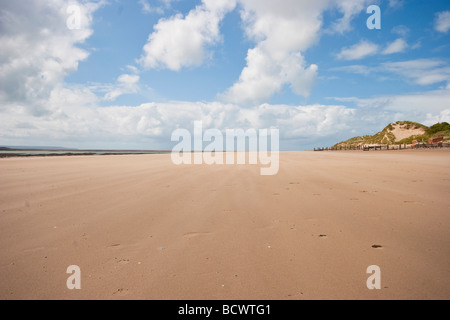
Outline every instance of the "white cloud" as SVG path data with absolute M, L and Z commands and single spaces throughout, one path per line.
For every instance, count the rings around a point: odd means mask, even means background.
M 397 74 L 407 79 L 413 80 L 416 84 L 423 85 L 429 85 L 444 82 L 450 83 L 450 66 L 445 61 L 438 59 L 417 59 L 406 61 L 385 63 L 380 66 L 384 69 L 383 70 Z
M 111 87 L 109 91 L 104 98 L 105 100 L 112 101 L 116 99 L 120 96 L 126 94 L 137 93 L 139 89 L 138 83 L 141 78 L 137 75 L 124 74 L 119 76 L 117 80 L 117 84 Z
M 425 120 L 422 122 L 424 125 L 431 126 L 437 123 L 448 122 L 446 123 L 450 122 L 450 108 L 440 112 L 439 114 L 433 114 L 431 113 L 427 114 L 426 120 Z
M 290 141 L 295 139 L 298 144 L 294 149 L 303 148 L 297 139 L 321 139 L 350 129 L 348 123 L 352 121 L 355 110 L 339 105 L 317 105 L 301 106 L 271 105 L 265 104 L 244 110 L 235 104 L 192 102 L 149 103 L 134 107 L 124 106 L 93 108 L 81 105 L 77 100 L 85 96 L 85 102 L 90 102 L 90 93 L 66 89 L 59 92 L 50 103 L 60 103 L 63 96 L 67 106 L 55 113 L 39 117 L 26 113 L 19 115 L 17 109 L 9 108 L 1 113 L 2 119 L 5 119 L 5 125 L 0 128 L 0 138 L 2 143 L 16 145 L 33 137 L 50 144 L 82 148 L 112 148 L 169 149 L 174 146 L 170 139 L 171 134 L 177 127 L 192 130 L 194 121 L 203 121 L 204 129 L 213 128 L 223 131 L 230 128 L 246 128 L 262 129 L 274 127 L 280 129 L 281 138 L 286 149 Z
M 334 71 L 352 73 L 364 75 L 368 75 L 375 70 L 374 69 L 365 65 L 350 65 L 348 66 L 332 68 L 331 67 L 330 71 Z
M 421 85 L 431 85 L 446 82 L 447 87 L 450 83 L 450 66 L 446 61 L 439 59 L 418 59 L 412 60 L 382 63 L 376 66 L 371 67 L 363 65 L 353 65 L 329 69 L 332 71 L 339 71 L 365 75 L 373 75 L 382 76 L 389 79 L 392 79 L 392 75 L 399 76 L 406 82 L 411 81 L 416 84 Z
M 179 1 L 182 1 L 180 0 L 157 0 L 160 2 L 167 8 L 170 8 L 171 7 L 171 3 Z
M 343 48 L 339 54 L 337 55 L 338 59 L 345 60 L 357 60 L 362 59 L 369 56 L 374 55 L 379 52 L 379 46 L 371 42 L 364 40 L 361 41 L 361 42 L 350 47 Z
M 142 12 L 145 14 L 155 13 L 159 14 L 163 14 L 164 13 L 164 9 L 162 7 L 158 6 L 155 7 L 149 4 L 148 0 L 139 0 L 139 4 L 140 4 L 142 8 Z
M 367 8 L 367 7 L 371 1 L 367 0 L 362 1 L 360 0 L 343 0 L 339 1 L 336 1 L 335 5 L 337 6 L 339 11 L 343 13 L 343 17 L 336 21 L 332 26 L 331 30 L 332 32 L 343 33 L 351 30 L 351 22 L 354 17 L 358 14 L 360 14 L 363 10 Z
M 255 47 L 248 50 L 246 59 L 247 65 L 242 71 L 238 81 L 220 96 L 221 100 L 246 105 L 256 105 L 268 101 L 272 95 L 281 90 L 285 85 L 289 85 L 294 93 L 304 96 L 308 96 L 317 76 L 318 67 L 313 64 L 308 66 L 301 52 L 307 49 L 318 40 L 318 33 L 322 25 L 321 15 L 328 5 L 328 1 L 321 0 L 312 2 L 306 1 L 287 0 L 280 2 L 265 0 L 241 0 L 242 9 L 241 14 L 246 34 L 249 38 L 257 43 Z
M 179 14 L 167 19 L 161 19 L 154 27 L 154 32 L 149 36 L 147 44 L 143 48 L 144 53 L 139 61 L 142 66 L 146 68 L 166 68 L 172 70 L 177 71 L 184 67 L 199 66 L 208 56 L 207 50 L 208 46 L 215 44 L 221 39 L 219 28 L 219 24 L 227 12 L 233 10 L 235 6 L 235 0 L 225 1 L 223 0 L 219 1 L 203 0 L 202 4 L 189 12 L 185 17 Z
M 183 68 L 200 66 L 212 53 L 207 50 L 221 39 L 219 25 L 226 13 L 234 9 L 237 1 L 240 5 L 244 29 L 248 38 L 256 42 L 256 46 L 248 50 L 246 60 L 247 64 L 236 83 L 218 97 L 224 101 L 249 105 L 256 105 L 269 100 L 272 95 L 281 90 L 287 85 L 298 95 L 308 96 L 316 80 L 318 67 L 314 64 L 308 65 L 302 53 L 318 41 L 320 30 L 322 26 L 322 15 L 325 10 L 337 8 L 343 15 L 333 26 L 334 32 L 343 32 L 349 30 L 351 19 L 363 10 L 368 0 L 345 0 L 337 2 L 330 0 L 304 1 L 292 0 L 284 0 L 276 2 L 271 0 L 203 0 L 201 4 L 184 16 L 180 14 L 159 21 L 145 46 L 143 55 L 139 61 L 144 68 L 165 68 L 177 71 Z
M 142 11 L 145 13 L 152 13 L 153 11 L 153 9 L 147 0 L 139 0 L 139 3 L 142 7 Z
M 440 31 L 438 32 L 447 33 L 450 29 L 450 11 L 445 11 L 437 13 L 436 17 L 435 26 L 435 30 Z
M 307 64 L 302 53 L 318 42 L 323 21 L 323 13 L 327 10 L 333 10 L 337 8 L 344 16 L 333 24 L 331 31 L 341 33 L 350 30 L 350 22 L 357 14 L 361 12 L 368 1 L 364 0 L 344 0 L 339 2 L 328 0 L 307 1 L 289 0 L 280 1 L 264 0 L 240 0 L 242 7 L 241 15 L 247 36 L 256 43 L 256 47 L 249 49 L 246 59 L 247 65 L 242 71 L 238 81 L 227 90 L 219 96 L 222 100 L 245 105 L 256 105 L 268 101 L 275 93 L 280 92 L 287 84 L 295 94 L 308 97 L 317 78 L 318 66 L 314 64 Z
M 393 33 L 399 35 L 397 36 L 405 37 L 409 34 L 411 30 L 407 27 L 403 25 L 397 25 L 399 26 L 395 26 L 391 31 Z
M 174 145 L 170 140 L 171 133 L 178 128 L 192 130 L 194 121 L 203 121 L 204 129 L 213 128 L 223 131 L 228 128 L 261 129 L 273 127 L 280 129 L 281 143 L 282 149 L 295 150 L 320 146 L 332 145 L 345 137 L 377 132 L 390 122 L 401 120 L 410 120 L 431 124 L 438 121 L 450 121 L 450 109 L 448 105 L 450 98 L 450 90 L 440 90 L 413 94 L 384 96 L 364 99 L 352 98 L 336 99 L 346 103 L 334 105 L 302 105 L 296 106 L 263 104 L 255 107 L 243 109 L 239 105 L 214 102 L 207 103 L 201 102 L 146 103 L 139 106 L 116 106 L 99 108 L 94 106 L 98 103 L 96 96 L 84 88 L 60 88 L 54 91 L 49 103 L 53 112 L 42 116 L 36 116 L 20 108 L 10 106 L 0 112 L 3 123 L 0 129 L 0 139 L 3 144 L 20 145 L 23 140 L 25 145 L 33 141 L 44 141 L 48 144 L 82 148 L 105 148 L 170 149 Z M 344 105 L 352 100 L 359 106 L 355 109 Z
M 247 57 L 247 65 L 242 72 L 238 81 L 222 95 L 219 97 L 225 101 L 247 105 L 255 105 L 269 100 L 274 93 L 280 91 L 285 84 L 289 84 L 294 92 L 299 95 L 308 96 L 317 76 L 318 67 L 313 64 L 307 68 L 303 56 L 299 53 L 286 53 L 283 60 L 273 59 L 263 48 L 256 48 L 249 51 Z
M 124 74 L 120 76 L 119 75 L 118 81 L 119 83 L 124 85 L 127 86 L 132 86 L 138 83 L 140 78 L 139 76 L 135 75 Z
M 376 119 L 378 114 L 382 114 L 387 112 L 395 115 L 395 119 L 400 120 L 407 120 L 416 121 L 427 124 L 433 124 L 440 121 L 450 121 L 450 107 L 448 103 L 450 100 L 450 90 L 446 89 L 432 91 L 412 93 L 400 95 L 390 95 L 364 99 L 354 98 L 350 99 L 358 105 L 358 113 L 367 115 Z M 426 121 L 433 118 L 438 121 L 431 123 Z M 342 102 L 345 99 L 335 99 Z
M 126 68 L 126 69 L 134 74 L 138 74 L 139 73 L 139 69 L 135 66 L 131 65 L 127 65 Z
M 22 1 L 3 1 L 0 11 L 1 30 L 0 39 L 2 46 L 0 53 L 0 103 L 3 107 L 8 104 L 18 104 L 30 109 L 36 114 L 48 113 L 46 103 L 52 92 L 70 72 L 77 70 L 79 62 L 85 60 L 89 53 L 76 46 L 82 43 L 92 34 L 91 25 L 93 12 L 102 5 L 103 1 L 79 3 L 81 30 L 69 30 L 66 23 L 70 16 L 67 12 L 67 8 L 72 2 L 68 0 L 56 0 L 42 1 L 24 0 Z
M 401 7 L 405 4 L 405 0 L 389 0 L 389 7 L 394 8 L 399 8 Z
M 419 41 L 418 41 L 415 43 L 411 45 L 411 49 L 414 50 L 420 48 L 421 48 L 422 44 L 420 39 Z
M 400 38 L 391 43 L 383 50 L 382 54 L 387 55 L 391 54 L 404 52 L 408 47 L 408 46 L 407 42 L 403 39 Z
M 151 14 L 155 13 L 156 14 L 162 15 L 164 14 L 166 10 L 171 9 L 171 6 L 172 2 L 182 1 L 180 0 L 159 0 L 157 1 L 161 4 L 158 5 L 150 4 L 149 0 L 139 0 L 139 4 L 141 5 L 141 9 L 142 13 L 147 14 Z

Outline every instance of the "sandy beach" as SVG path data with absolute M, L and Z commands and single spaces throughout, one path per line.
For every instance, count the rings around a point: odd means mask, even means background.
M 91 156 L 47 158 L 16 158 L 0 160 L 0 299 L 293 299 L 450 299 L 450 150 L 428 151 L 352 152 L 303 152 L 281 153 L 279 174 L 275 176 L 260 176 L 260 166 L 198 165 L 174 166 L 169 155 Z M 368 290 L 366 268 L 377 264 L 381 269 L 382 290 Z M 66 268 L 74 264 L 81 268 L 81 290 L 68 290 Z

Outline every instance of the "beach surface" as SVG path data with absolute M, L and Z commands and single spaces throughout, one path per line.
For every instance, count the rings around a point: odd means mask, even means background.
M 91 156 L 47 158 L 16 158 L 0 160 L 0 299 L 266 299 L 270 300 L 325 299 L 450 299 L 450 150 L 408 150 L 384 152 L 305 152 L 280 153 L 280 172 L 274 176 L 260 176 L 260 165 L 174 165 L 169 155 Z M 368 290 L 366 269 L 373 264 L 381 268 L 381 290 Z M 66 271 L 72 264 L 81 268 L 81 290 L 68 290 L 66 283 L 69 276 Z

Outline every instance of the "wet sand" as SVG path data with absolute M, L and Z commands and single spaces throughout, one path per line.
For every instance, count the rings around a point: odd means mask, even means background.
M 280 170 L 277 176 L 260 176 L 260 166 L 241 166 L 174 166 L 169 155 L 91 156 L 51 158 L 17 158 L 0 160 L 0 299 L 307 299 L 450 299 L 450 150 L 419 151 L 362 152 L 303 152 L 281 153 Z M 81 290 L 68 290 L 66 268 L 77 264 L 81 269 Z M 368 290 L 366 268 L 377 264 L 381 269 L 381 290 Z

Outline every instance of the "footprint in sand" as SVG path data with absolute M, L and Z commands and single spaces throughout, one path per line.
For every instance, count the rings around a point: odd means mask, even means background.
M 129 294 L 129 290 L 127 289 L 119 288 L 117 291 L 113 292 L 113 295 L 125 296 Z
M 121 265 L 126 265 L 130 263 L 130 260 L 128 259 L 122 259 L 117 262 L 117 263 Z
M 47 248 L 44 247 L 34 247 L 36 248 L 31 248 L 23 250 L 24 253 L 32 253 L 44 250 Z
M 212 234 L 208 232 L 190 232 L 185 234 L 182 236 L 189 239 L 192 238 L 202 236 L 207 236 Z

